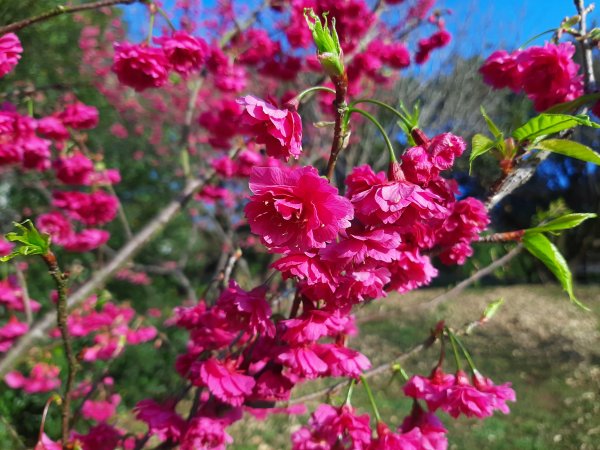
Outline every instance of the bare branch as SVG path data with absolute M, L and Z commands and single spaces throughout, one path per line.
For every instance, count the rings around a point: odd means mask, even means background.
M 2 27 L 0 27 L 0 36 L 12 32 L 20 30 L 24 28 L 60 15 L 73 13 L 81 11 L 97 9 L 113 6 L 120 4 L 132 4 L 138 2 L 142 2 L 145 0 L 100 0 L 100 1 L 70 6 L 59 5 L 54 8 L 39 15 L 22 20 Z

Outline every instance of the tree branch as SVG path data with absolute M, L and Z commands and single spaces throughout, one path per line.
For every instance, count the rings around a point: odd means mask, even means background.
M 83 285 L 67 299 L 66 306 L 70 309 L 80 304 L 91 295 L 105 283 L 164 228 L 189 201 L 197 191 L 202 188 L 215 174 L 215 170 L 210 169 L 204 178 L 190 181 L 180 195 L 163 208 L 158 214 L 123 247 L 115 255 L 106 266 L 97 271 L 91 279 Z M 55 315 L 50 311 L 31 328 L 28 333 L 22 336 L 5 356 L 0 361 L 0 377 L 4 376 L 31 347 L 39 340 L 45 338 L 55 324 Z
M 12 32 L 20 30 L 24 28 L 60 15 L 73 13 L 81 11 L 97 9 L 113 6 L 120 4 L 132 4 L 138 2 L 143 2 L 146 0 L 102 0 L 94 2 L 79 5 L 67 6 L 59 5 L 54 8 L 39 15 L 22 20 L 2 27 L 0 27 L 0 36 Z

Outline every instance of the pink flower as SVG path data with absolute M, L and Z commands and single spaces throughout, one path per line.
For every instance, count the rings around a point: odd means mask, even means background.
M 245 213 L 252 232 L 260 236 L 262 242 L 274 252 L 307 251 L 313 248 L 322 248 L 329 242 L 335 239 L 341 229 L 349 227 L 353 215 L 352 206 L 348 200 L 338 195 L 337 190 L 325 179 L 321 178 L 313 167 L 295 168 L 254 168 L 250 180 L 250 189 L 254 194 L 245 208 Z
M 53 211 L 39 216 L 36 220 L 36 224 L 39 230 L 50 235 L 54 244 L 63 245 L 69 241 L 73 234 L 73 229 L 71 224 L 67 218 L 59 212 Z
M 412 444 L 415 449 L 440 450 L 446 450 L 448 444 L 446 436 L 447 431 L 437 416 L 433 413 L 424 411 L 421 407 L 419 403 L 415 401 L 410 415 L 405 418 L 400 428 L 401 433 L 401 437 L 406 443 L 408 448 L 413 448 L 408 445 Z
M 359 226 L 354 225 L 345 231 L 338 241 L 331 244 L 321 251 L 322 259 L 329 261 L 334 261 L 340 263 L 350 263 L 359 264 L 364 262 L 368 258 L 384 262 L 390 262 L 400 256 L 397 250 L 401 242 L 400 234 L 390 229 L 381 228 L 373 229 L 365 229 Z
M 436 268 L 432 265 L 429 257 L 420 254 L 418 250 L 406 250 L 401 252 L 398 260 L 391 263 L 386 266 L 391 274 L 391 282 L 386 288 L 389 290 L 395 290 L 401 293 L 407 292 L 428 284 L 437 276 L 438 272 Z
M 439 197 L 433 193 L 405 180 L 392 180 L 388 181 L 386 175 L 382 172 L 375 174 L 370 166 L 364 165 L 356 168 L 347 176 L 346 183 L 348 189 L 346 194 L 350 199 L 355 209 L 356 217 L 366 224 L 376 226 L 382 224 L 392 224 L 402 221 L 404 226 L 409 224 L 439 216 L 445 213 L 445 209 L 439 204 Z
M 0 78 L 3 77 L 13 69 L 17 64 L 21 57 L 23 50 L 22 46 L 17 36 L 13 33 L 9 33 L 4 35 L 0 36 Z
M 203 39 L 194 37 L 183 31 L 176 31 L 170 36 L 164 36 L 153 41 L 160 44 L 169 63 L 176 72 L 185 77 L 187 77 L 190 73 L 199 71 L 204 63 L 209 52 L 208 46 Z
M 492 380 L 481 375 L 478 371 L 474 371 L 472 378 L 473 385 L 480 391 L 488 394 L 491 398 L 494 405 L 494 409 L 500 410 L 503 414 L 508 414 L 510 410 L 506 403 L 507 401 L 516 402 L 516 393 L 511 387 L 511 383 L 505 383 L 501 385 L 495 385 Z
M 449 387 L 454 384 L 455 378 L 453 375 L 444 373 L 440 368 L 435 368 L 429 377 L 424 377 L 419 375 L 415 375 L 410 378 L 404 386 L 403 390 L 406 395 L 415 399 L 421 399 L 425 400 L 430 411 L 434 411 L 446 403 L 446 393 Z
M 242 64 L 254 65 L 264 61 L 268 60 L 277 54 L 280 50 L 280 46 L 278 42 L 271 40 L 266 30 L 253 28 L 239 34 L 235 40 L 235 44 L 245 50 L 235 59 Z
M 350 377 L 358 379 L 363 372 L 371 368 L 371 364 L 366 356 L 355 350 L 335 344 L 322 344 L 318 346 L 318 353 L 320 357 L 328 366 L 328 372 L 330 376 L 337 377 Z
M 262 286 L 256 288 L 249 292 L 247 292 L 240 288 L 235 281 L 231 281 L 229 287 L 223 291 L 217 302 L 217 306 L 223 309 L 229 318 L 239 326 L 240 330 L 244 330 L 250 333 L 255 334 L 260 333 L 272 337 L 275 335 L 275 327 L 273 323 L 270 319 L 271 315 L 271 309 L 265 298 L 266 288 Z
M 422 64 L 426 62 L 429 58 L 432 51 L 436 49 L 441 48 L 449 44 L 452 38 L 450 33 L 443 29 L 431 35 L 430 37 L 419 40 L 418 44 L 418 48 L 417 52 L 415 56 L 415 62 L 418 64 Z
M 186 431 L 181 441 L 181 450 L 225 450 L 227 445 L 233 443 L 233 439 L 225 431 L 225 422 L 207 417 L 196 417 L 190 422 Z
M 58 118 L 62 121 L 64 125 L 74 129 L 82 130 L 95 128 L 98 124 L 99 120 L 99 114 L 97 108 L 86 105 L 80 102 L 76 102 L 67 106 L 64 111 L 59 114 Z
M 50 139 L 62 141 L 68 138 L 70 134 L 68 130 L 60 119 L 56 116 L 50 116 L 42 118 L 38 122 L 38 126 L 37 130 L 39 134 Z
M 94 170 L 94 166 L 92 161 L 80 153 L 78 152 L 69 157 L 60 157 L 54 161 L 53 165 L 57 178 L 65 184 L 76 185 L 85 185 L 90 175 Z
M 126 42 L 113 44 L 115 48 L 114 61 L 112 67 L 113 72 L 116 73 L 119 80 L 122 84 L 133 88 L 137 91 L 142 91 L 148 88 L 157 88 L 162 86 L 168 81 L 168 75 L 169 63 L 162 49 L 155 48 L 142 45 L 134 45 Z
M 84 418 L 100 422 L 105 422 L 116 413 L 116 409 L 122 398 L 117 394 L 112 394 L 108 400 L 97 400 L 99 401 L 88 400 L 84 401 L 81 412 Z
M 517 62 L 517 56 L 521 52 L 517 51 L 510 54 L 503 50 L 493 52 L 479 69 L 485 83 L 497 89 L 508 88 L 515 92 L 519 92 L 522 88 L 522 67 Z
M 446 392 L 446 398 L 441 408 L 456 419 L 461 413 L 468 417 L 477 417 L 481 419 L 491 416 L 497 404 L 496 396 L 485 393 L 469 383 L 469 379 L 464 371 L 457 371 L 454 384 L 449 387 Z
M 0 257 L 10 254 L 14 246 L 15 245 L 7 241 L 2 237 L 0 237 Z
M 23 322 L 19 322 L 15 316 L 11 316 L 6 324 L 0 327 L 0 353 L 8 351 L 12 346 L 15 340 L 20 336 L 26 333 L 29 329 L 29 325 Z
M 108 241 L 110 237 L 110 233 L 106 230 L 94 229 L 85 229 L 78 233 L 73 233 L 67 241 L 62 244 L 66 251 L 82 253 L 90 251 L 100 247 Z
M 250 395 L 255 384 L 255 380 L 251 377 L 243 374 L 236 369 L 234 361 L 222 362 L 213 357 L 201 363 L 199 372 L 201 381 L 210 391 L 213 395 L 222 401 L 233 406 L 241 406 L 246 396 Z
M 257 143 L 266 145 L 267 155 L 287 160 L 291 157 L 298 158 L 302 151 L 301 143 L 302 139 L 302 126 L 301 119 L 297 112 L 288 109 L 282 110 L 267 102 L 252 96 L 248 95 L 236 101 L 245 108 L 242 117 L 242 124 L 247 132 L 255 135 Z
M 295 278 L 299 280 L 306 280 L 307 285 L 323 284 L 327 285 L 333 293 L 335 282 L 331 265 L 324 261 L 317 255 L 313 255 L 310 253 L 291 253 L 274 262 L 271 267 L 281 272 L 284 279 Z
M 138 402 L 134 409 L 137 420 L 145 422 L 148 426 L 149 433 L 156 436 L 161 440 L 171 439 L 178 441 L 184 433 L 186 428 L 186 421 L 174 411 L 174 405 L 162 405 L 157 403 L 151 399 L 147 399 Z
M 440 171 L 450 169 L 454 164 L 454 160 L 464 152 L 466 145 L 463 139 L 450 133 L 444 133 L 434 137 L 430 142 L 427 151 L 432 164 L 436 168 Z
M 16 371 L 12 371 L 6 374 L 5 379 L 6 384 L 13 389 L 18 389 L 22 388 L 26 393 L 41 393 L 50 391 L 59 387 L 61 384 L 59 377 L 59 368 L 55 366 L 44 363 L 37 363 L 32 367 L 29 378 Z
M 89 226 L 94 226 L 103 224 L 111 221 L 115 218 L 118 206 L 117 199 L 113 196 L 100 190 L 90 194 L 74 191 L 69 192 L 63 191 L 57 191 L 53 192 L 53 206 L 60 208 L 65 209 L 73 219 L 77 220 Z
M 88 434 L 82 435 L 74 432 L 74 438 L 81 442 L 83 450 L 115 450 L 122 438 L 123 432 L 114 427 L 104 423 L 102 423 L 89 429 Z
M 558 44 L 547 43 L 542 47 L 531 47 L 521 52 L 517 58 L 518 64 L 523 67 L 522 80 L 523 88 L 528 97 L 534 101 L 535 110 L 542 111 L 555 104 L 573 100 L 583 94 L 583 80 L 581 75 L 577 75 L 580 66 L 572 60 L 575 50 L 575 46 L 569 42 Z
M 301 316 L 293 319 L 282 320 L 279 324 L 285 328 L 282 337 L 284 341 L 292 345 L 299 345 L 312 343 L 325 336 L 332 336 L 343 332 L 347 321 L 343 319 L 343 314 L 338 310 L 315 309 L 304 310 Z
M 325 374 L 328 369 L 327 364 L 316 354 L 316 344 L 304 345 L 303 346 L 290 348 L 282 353 L 277 357 L 277 361 L 288 367 L 291 374 L 308 379 L 314 379 Z
M 368 449 L 371 441 L 370 419 L 368 415 L 357 416 L 351 406 L 343 406 L 338 408 L 322 403 L 312 415 L 308 425 L 292 434 L 292 450 L 310 450 L 347 449 L 359 450 Z

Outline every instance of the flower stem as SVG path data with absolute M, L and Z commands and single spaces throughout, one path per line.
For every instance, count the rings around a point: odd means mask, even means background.
M 381 422 L 381 417 L 379 412 L 373 395 L 369 385 L 364 375 L 360 375 L 360 379 L 363 384 L 368 397 L 376 419 L 377 423 Z
M 476 371 L 477 370 L 473 360 L 470 354 L 459 338 L 453 333 L 449 331 L 451 335 L 457 344 L 458 344 L 462 351 L 472 371 Z
M 158 12 L 165 20 L 172 31 L 176 31 L 176 29 L 166 12 L 165 13 L 164 9 L 157 5 L 156 4 L 156 8 Z
M 153 32 L 155 20 L 155 13 L 156 12 L 152 11 L 150 16 L 149 29 L 146 43 L 149 45 L 152 43 Z
M 348 120 L 351 113 L 355 112 L 361 114 L 369 120 L 378 128 L 381 133 L 383 137 L 389 152 L 391 162 L 398 162 L 395 156 L 393 146 L 385 130 L 376 118 L 369 113 L 363 110 L 358 108 L 351 107 L 348 109 L 347 120 Z
M 336 94 L 336 90 L 323 86 L 317 86 L 306 89 L 298 94 L 295 98 L 295 100 L 299 102 L 306 96 L 314 92 L 321 91 Z
M 446 327 L 446 331 L 451 343 L 455 360 L 457 368 L 457 370 L 462 370 L 462 366 L 460 360 L 460 358 L 454 334 L 447 328 Z
M 347 391 L 344 403 L 346 405 L 351 405 L 351 399 L 355 385 L 356 380 L 354 379 L 352 379 L 349 386 L 348 391 Z
M 352 108 L 356 105 L 362 103 L 368 103 L 376 105 L 381 107 L 391 112 L 395 115 L 404 123 L 406 127 L 410 130 L 412 126 L 406 118 L 404 114 L 399 111 L 391 106 L 383 102 L 373 99 L 359 99 L 354 101 L 350 104 L 350 108 Z

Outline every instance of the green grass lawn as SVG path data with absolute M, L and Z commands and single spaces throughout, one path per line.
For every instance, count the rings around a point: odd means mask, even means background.
M 518 286 L 505 288 L 474 289 L 464 293 L 431 312 L 419 306 L 442 291 L 429 290 L 377 301 L 358 312 L 361 333 L 351 344 L 369 356 L 374 366 L 387 361 L 425 338 L 430 327 L 443 318 L 450 326 L 457 327 L 478 318 L 487 303 L 502 297 L 506 302 L 491 322 L 477 329 L 463 340 L 472 353 L 479 370 L 497 383 L 511 381 L 517 393 L 517 400 L 508 416 L 498 414 L 488 420 L 444 420 L 449 430 L 450 449 L 486 449 L 493 450 L 600 449 L 600 289 L 596 287 L 579 287 L 578 292 L 581 300 L 592 308 L 592 313 L 587 313 L 572 305 L 557 286 Z M 307 417 L 274 416 L 266 421 L 244 420 L 230 429 L 235 439 L 234 449 L 289 449 L 289 433 L 307 421 Z M 387 373 L 371 381 L 383 419 L 391 425 L 398 425 L 410 409 L 410 402 L 401 394 L 402 381 Z M 437 347 L 418 354 L 403 366 L 409 374 L 428 373 L 435 362 L 439 351 Z M 362 411 L 370 412 L 362 387 L 356 388 L 352 403 Z M 323 386 L 317 382 L 303 386 L 295 395 L 302 395 Z M 343 393 L 331 399 L 334 404 L 342 403 Z M 311 402 L 308 406 L 312 411 L 319 402 Z

